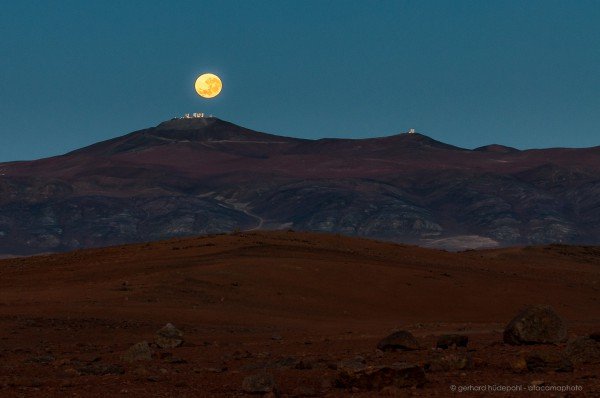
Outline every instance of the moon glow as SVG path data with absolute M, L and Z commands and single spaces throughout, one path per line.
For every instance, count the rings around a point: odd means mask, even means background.
M 204 98 L 212 98 L 217 96 L 221 92 L 222 88 L 222 83 L 219 77 L 211 73 L 206 73 L 199 76 L 196 80 L 195 85 L 195 89 L 198 94 L 199 95 Z

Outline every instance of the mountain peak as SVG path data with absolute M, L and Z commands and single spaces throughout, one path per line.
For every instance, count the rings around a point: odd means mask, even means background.
M 383 140 L 396 143 L 399 143 L 406 147 L 433 148 L 445 149 L 454 150 L 464 150 L 463 148 L 457 147 L 434 139 L 424 134 L 415 132 L 412 128 L 411 131 L 390 136 L 386 137 L 376 138 L 379 140 Z
M 286 143 L 303 141 L 299 139 L 280 136 L 254 131 L 220 119 L 215 117 L 186 117 L 182 118 L 175 118 L 159 123 L 157 126 L 133 132 L 129 134 L 98 143 L 72 152 L 73 153 L 83 153 L 99 155 L 113 155 L 128 152 L 138 152 L 153 147 L 163 146 L 171 144 L 190 145 L 197 143 L 204 145 L 209 144 L 235 145 L 241 143 Z
M 285 137 L 256 131 L 210 116 L 212 117 L 203 117 L 175 118 L 161 123 L 153 128 L 143 131 L 143 134 L 164 139 L 168 139 L 174 141 L 189 141 L 194 142 L 219 141 L 242 142 L 284 142 L 300 140 L 295 138 Z
M 167 130 L 171 131 L 178 130 L 195 130 L 210 126 L 215 124 L 222 123 L 227 123 L 217 118 L 212 116 L 210 117 L 201 117 L 179 118 L 175 118 L 162 122 L 155 127 L 156 130 Z

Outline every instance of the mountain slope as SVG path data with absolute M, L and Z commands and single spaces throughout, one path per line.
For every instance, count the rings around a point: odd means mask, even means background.
M 0 254 L 25 254 L 144 241 L 176 236 L 265 228 L 324 231 L 450 248 L 559 242 L 600 244 L 600 147 L 576 149 L 517 150 L 496 145 L 469 150 L 442 143 L 420 134 L 400 134 L 382 138 L 305 140 L 256 132 L 216 118 L 198 118 L 173 120 L 59 156 L 35 161 L 0 164 Z

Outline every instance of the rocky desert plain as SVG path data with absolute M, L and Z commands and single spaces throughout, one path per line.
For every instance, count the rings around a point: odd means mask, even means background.
M 544 245 L 452 252 L 330 234 L 287 231 L 238 232 L 68 252 L 0 260 L 0 397 L 376 397 L 489 396 L 512 397 L 599 397 L 600 389 L 600 248 L 589 246 Z

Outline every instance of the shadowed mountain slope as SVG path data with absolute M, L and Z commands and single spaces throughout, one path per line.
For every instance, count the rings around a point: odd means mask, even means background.
M 171 119 L 153 127 L 89 146 L 61 156 L 33 161 L 0 164 L 0 254 L 28 254 L 151 240 L 176 236 L 256 229 L 289 229 L 332 232 L 455 249 L 486 246 L 558 242 L 600 244 L 600 148 L 527 150 L 491 145 L 473 150 L 454 147 L 421 134 L 399 134 L 381 138 L 305 140 L 256 132 L 216 118 Z

